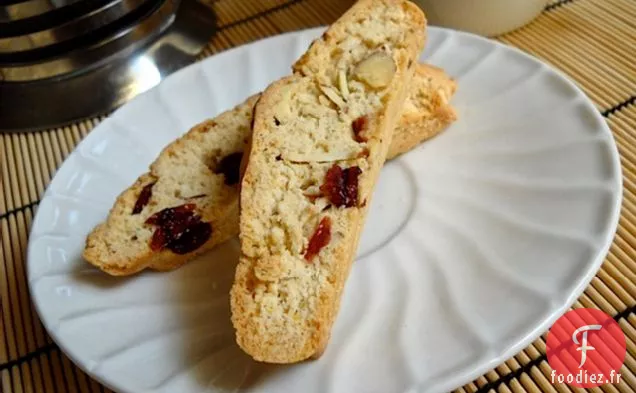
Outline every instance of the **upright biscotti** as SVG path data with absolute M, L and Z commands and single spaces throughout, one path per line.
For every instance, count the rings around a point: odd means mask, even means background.
M 392 132 L 406 98 L 407 85 L 411 83 L 416 59 L 424 46 L 426 21 L 420 9 L 407 0 L 360 0 L 315 41 L 294 66 L 295 75 L 278 80 L 267 88 L 256 105 L 251 140 L 240 193 L 240 230 L 241 254 L 231 293 L 232 318 L 239 346 L 256 360 L 274 363 L 292 363 L 319 356 L 326 347 L 339 307 L 341 294 L 352 264 L 375 184 L 391 143 Z
M 257 95 L 250 98 L 233 109 L 194 127 L 163 150 L 151 166 L 149 172 L 143 175 L 117 198 L 105 222 L 98 225 L 88 236 L 84 252 L 84 259 L 111 275 L 130 275 L 147 268 L 163 271 L 175 269 L 191 259 L 238 234 L 238 166 L 247 141 L 251 133 L 250 124 Z M 418 64 L 402 116 L 395 130 L 388 157 L 390 159 L 411 149 L 423 140 L 435 135 L 455 120 L 455 112 L 449 101 L 456 88 L 455 82 L 442 71 L 428 65 Z M 159 226 L 146 223 L 149 218 L 158 212 L 188 204 L 195 206 L 194 212 L 201 217 L 201 221 L 210 223 L 211 231 L 207 240 L 196 249 L 179 248 L 175 252 L 168 246 L 152 248 L 152 241 Z

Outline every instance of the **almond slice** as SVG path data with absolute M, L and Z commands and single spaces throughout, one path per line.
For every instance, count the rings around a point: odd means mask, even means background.
M 358 80 L 373 88 L 384 88 L 390 83 L 396 71 L 396 66 L 392 58 L 387 54 L 383 52 L 376 52 L 358 63 L 353 71 L 353 76 Z
M 337 106 L 341 109 L 345 107 L 346 105 L 345 101 L 343 100 L 334 88 L 330 86 L 320 85 L 320 88 L 323 93 Z
M 329 111 L 333 111 L 335 110 L 327 106 L 329 105 L 328 103 L 324 106 L 306 105 L 301 108 L 301 114 L 310 116 L 319 119 L 327 115 Z
M 345 99 L 348 98 L 348 97 L 350 93 L 349 92 L 346 74 L 345 70 L 341 69 L 339 72 L 339 81 L 338 79 L 340 92 Z
M 358 152 L 349 150 L 349 151 L 316 152 L 308 153 L 297 153 L 291 152 L 283 153 L 282 156 L 284 159 L 293 162 L 301 163 L 308 162 L 330 162 L 353 159 L 357 156 Z

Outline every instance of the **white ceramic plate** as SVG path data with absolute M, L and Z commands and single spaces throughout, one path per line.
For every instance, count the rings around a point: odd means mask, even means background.
M 228 51 L 182 70 L 116 112 L 93 131 L 60 168 L 41 203 L 33 226 L 28 255 L 28 276 L 33 299 L 48 332 L 73 361 L 98 380 L 119 392 L 358 392 L 411 392 L 446 391 L 471 380 L 526 347 L 572 304 L 597 271 L 607 251 L 617 225 L 622 187 L 619 160 L 611 133 L 597 111 L 577 87 L 550 68 L 523 53 L 472 35 L 431 28 L 427 48 L 421 59 L 444 68 L 460 82 L 454 101 L 460 120 L 440 136 L 384 167 L 356 260 L 327 352 L 317 361 L 287 366 L 268 366 L 254 363 L 236 347 L 229 318 L 228 295 L 238 251 L 236 240 L 170 274 L 146 273 L 128 278 L 111 278 L 89 267 L 79 257 L 87 234 L 106 214 L 116 195 L 144 171 L 163 146 L 194 124 L 231 107 L 289 72 L 291 64 L 323 29 L 315 29 L 271 38 Z

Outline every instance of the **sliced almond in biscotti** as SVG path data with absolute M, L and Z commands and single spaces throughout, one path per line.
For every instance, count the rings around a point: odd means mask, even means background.
M 254 96 L 236 107 L 212 120 L 201 123 L 164 149 L 152 165 L 150 172 L 143 175 L 118 197 L 106 221 L 98 226 L 88 237 L 84 254 L 85 260 L 112 275 L 129 275 L 147 268 L 164 271 L 174 269 L 201 253 L 206 251 L 238 234 L 238 174 L 237 167 L 251 131 L 252 110 L 258 96 Z M 410 150 L 422 141 L 446 128 L 454 118 L 454 111 L 446 97 L 451 97 L 455 90 L 455 83 L 442 71 L 418 63 L 403 115 L 395 129 L 388 155 L 389 159 Z M 212 231 L 207 241 L 198 248 L 179 255 L 168 248 L 152 250 L 151 243 L 158 226 L 146 224 L 146 220 L 153 214 L 165 209 L 189 204 L 195 204 L 202 221 L 209 222 Z M 365 122 L 359 119 L 356 129 L 360 138 L 364 140 Z M 330 161 L 330 157 L 312 157 L 314 161 Z M 308 187 L 308 195 L 317 190 L 318 186 Z M 439 94 L 443 94 L 444 100 L 436 100 Z
M 392 0 L 363 0 L 356 3 L 317 40 L 294 66 L 295 74 L 275 82 L 266 89 L 256 106 L 250 148 L 240 194 L 240 230 L 241 254 L 231 293 L 232 318 L 239 346 L 256 360 L 275 363 L 292 363 L 319 356 L 326 347 L 339 307 L 341 294 L 357 249 L 358 242 L 375 184 L 389 148 L 393 130 L 406 97 L 407 85 L 412 83 L 413 65 L 424 44 L 426 21 L 420 9 L 408 1 Z M 342 88 L 344 78 L 348 81 L 346 91 Z
M 239 170 L 242 154 L 251 132 L 250 125 L 253 107 L 259 96 L 253 96 L 237 107 L 218 116 L 195 126 L 184 135 L 164 148 L 150 167 L 150 172 L 143 175 L 130 187 L 121 193 L 113 205 L 105 222 L 98 225 L 87 237 L 83 255 L 85 260 L 111 275 L 129 275 L 147 268 L 163 271 L 174 269 L 203 252 L 235 236 L 238 232 L 238 192 Z

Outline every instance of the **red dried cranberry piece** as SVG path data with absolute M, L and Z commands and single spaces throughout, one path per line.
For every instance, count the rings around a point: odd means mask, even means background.
M 329 217 L 323 217 L 311 238 L 310 238 L 308 246 L 304 256 L 307 261 L 311 262 L 314 257 L 319 253 L 321 249 L 329 243 L 331 239 L 331 221 Z
M 151 250 L 155 251 L 159 251 L 165 247 L 167 243 L 167 241 L 165 233 L 162 227 L 160 227 L 155 230 L 151 239 L 150 246 Z
M 197 222 L 185 228 L 185 230 L 181 233 L 179 237 L 168 243 L 167 247 L 176 254 L 184 254 L 196 250 L 206 242 L 210 237 L 212 232 L 212 228 L 210 224 L 206 222 Z
M 153 182 L 143 187 L 143 188 L 139 195 L 132 212 L 133 215 L 139 214 L 148 203 L 152 195 L 152 188 L 156 182 Z
M 332 204 L 338 207 L 344 206 L 349 207 L 357 206 L 358 202 L 358 178 L 362 171 L 356 166 L 343 169 L 335 163 L 327 172 L 324 183 L 320 188 L 323 194 L 327 196 Z
M 344 196 L 343 177 L 343 172 L 342 168 L 335 164 L 326 172 L 324 184 L 320 186 L 320 190 L 323 194 L 327 196 L 330 201 L 337 206 L 341 206 L 343 203 L 345 195 Z
M 205 243 L 211 237 L 212 229 L 210 223 L 202 222 L 200 217 L 194 213 L 195 204 L 186 204 L 180 206 L 164 209 L 156 213 L 147 219 L 145 223 L 158 226 L 151 239 L 150 246 L 153 251 L 159 251 L 165 247 L 178 254 L 184 254 L 195 250 Z
M 191 203 L 164 209 L 156 213 L 149 217 L 146 221 L 147 224 L 156 225 L 160 225 L 174 221 L 181 221 L 186 217 L 191 216 L 196 206 L 196 205 Z
M 354 134 L 354 139 L 358 142 L 366 142 L 367 138 L 363 133 L 366 129 L 368 121 L 367 116 L 360 116 L 352 122 L 352 127 Z
M 223 158 L 220 162 L 217 168 L 217 173 L 222 173 L 225 178 L 225 185 L 233 185 L 238 183 L 240 179 L 240 166 L 243 154 L 244 153 L 238 152 L 237 153 L 233 153 Z
M 359 167 L 356 166 L 345 169 L 345 179 L 346 197 L 345 206 L 349 207 L 358 206 L 358 192 L 359 176 L 362 172 Z

